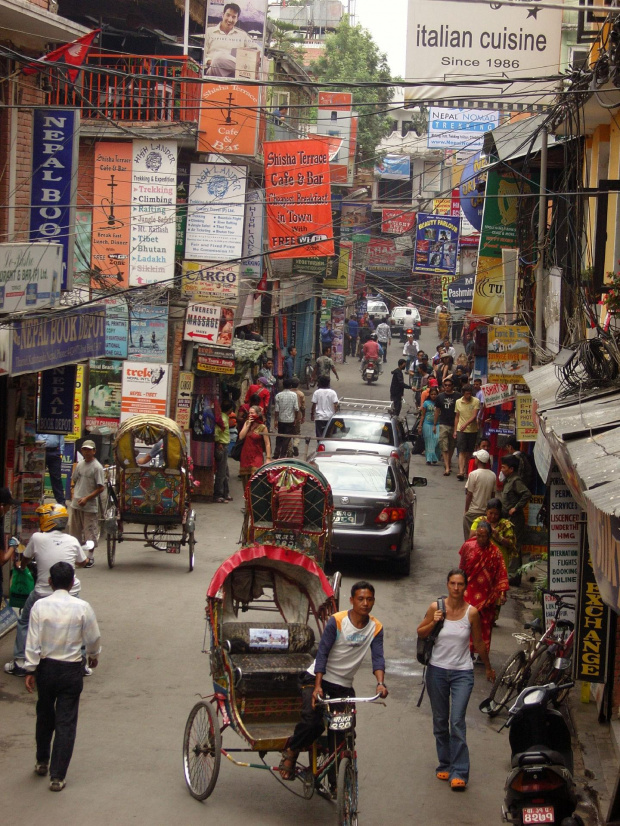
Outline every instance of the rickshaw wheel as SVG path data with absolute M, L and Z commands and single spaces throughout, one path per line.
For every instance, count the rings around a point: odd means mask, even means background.
M 195 546 L 195 534 L 192 530 L 192 532 L 188 534 L 189 558 L 189 572 L 192 572 L 194 568 Z
M 198 800 L 205 800 L 212 792 L 215 786 L 219 772 L 221 757 L 221 734 L 218 724 L 217 715 L 212 706 L 204 701 L 199 701 L 191 710 L 185 728 L 183 746 L 183 760 L 185 780 L 191 795 Z
M 338 771 L 337 790 L 338 826 L 357 826 L 358 822 L 357 814 L 358 806 L 358 792 L 357 771 L 355 766 L 351 759 L 345 757 L 340 763 Z
M 115 564 L 115 560 L 116 548 L 117 541 L 116 536 L 109 534 L 107 536 L 107 557 L 108 565 L 110 569 L 114 568 Z

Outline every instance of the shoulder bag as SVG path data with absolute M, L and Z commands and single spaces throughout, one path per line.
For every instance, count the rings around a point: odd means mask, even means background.
M 417 705 L 418 708 L 422 703 L 426 687 L 425 676 L 426 668 L 430 661 L 432 654 L 433 647 L 438 636 L 443 627 L 444 618 L 437 623 L 428 637 L 424 638 L 417 637 L 417 661 L 424 666 L 422 678 L 422 689 Z M 445 616 L 445 598 L 440 596 L 437 600 L 437 607 Z

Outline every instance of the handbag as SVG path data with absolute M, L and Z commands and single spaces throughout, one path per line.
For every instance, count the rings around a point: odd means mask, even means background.
M 435 626 L 430 634 L 424 638 L 417 637 L 417 659 L 419 663 L 425 666 L 429 663 L 432 655 L 432 651 L 436 640 L 443 627 L 444 621 L 442 618 Z M 437 600 L 437 609 L 445 614 L 445 598 L 440 596 Z
M 230 452 L 230 458 L 236 461 L 240 462 L 241 456 L 242 451 L 245 440 L 245 439 L 238 439 L 235 443 Z

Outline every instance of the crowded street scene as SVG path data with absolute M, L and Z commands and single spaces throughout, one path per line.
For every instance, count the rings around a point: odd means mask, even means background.
M 620 529 L 619 493 L 620 313 L 618 11 L 615 4 L 457 0 L 395 0 L 385 16 L 368 0 L 208 0 L 204 3 L 133 0 L 93 9 L 85 0 L 0 0 L 0 766 L 6 822 L 156 824 L 363 824 L 617 826 L 620 822 Z

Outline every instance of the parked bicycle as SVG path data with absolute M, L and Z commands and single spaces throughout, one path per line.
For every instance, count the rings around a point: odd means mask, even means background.
M 565 682 L 570 680 L 574 631 L 574 622 L 560 617 L 565 609 L 574 610 L 575 604 L 566 600 L 566 596 L 553 592 L 547 592 L 556 598 L 556 609 L 554 618 L 544 633 L 542 623 L 539 618 L 524 624 L 525 631 L 512 634 L 524 646 L 508 658 L 498 673 L 489 697 L 490 704 L 488 712 L 491 717 L 497 716 L 526 686 Z M 559 704 L 564 700 L 568 690 L 560 692 L 553 700 Z

